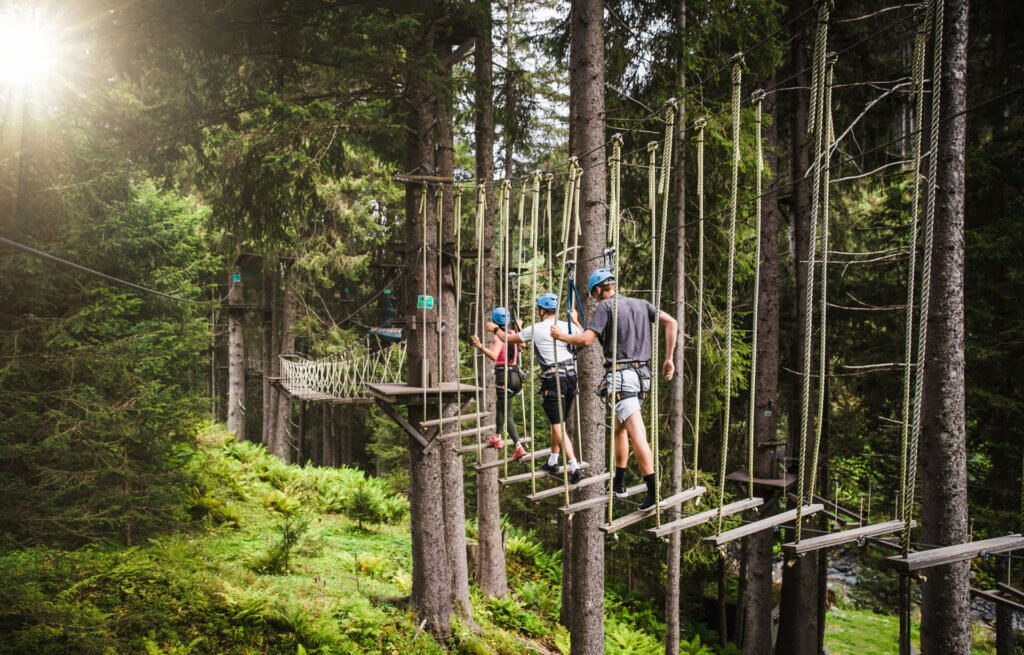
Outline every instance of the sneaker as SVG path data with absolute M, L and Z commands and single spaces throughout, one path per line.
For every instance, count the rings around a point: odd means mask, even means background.
M 512 461 L 518 461 L 526 456 L 527 452 L 521 443 L 517 443 L 515 450 L 512 456 Z
M 569 474 L 569 480 L 570 484 L 576 484 L 580 482 L 583 478 L 583 470 L 579 468 Z
M 499 435 L 495 434 L 489 438 L 488 443 L 492 448 L 497 449 L 501 449 L 504 444 L 503 440 L 501 439 Z
M 648 510 L 654 508 L 656 504 L 655 498 L 652 494 L 648 493 L 643 503 L 639 506 L 639 510 L 642 511 Z
M 560 477 L 559 472 L 559 467 L 556 465 L 551 465 L 546 463 L 540 467 L 541 471 L 553 477 L 558 478 Z
M 620 481 L 615 481 L 613 485 L 613 490 L 616 497 L 621 499 L 628 498 L 629 495 L 626 487 L 625 480 Z

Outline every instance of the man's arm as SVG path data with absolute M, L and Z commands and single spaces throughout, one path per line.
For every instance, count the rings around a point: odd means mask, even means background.
M 661 311 L 659 315 L 659 321 L 665 330 L 665 351 L 663 368 L 663 372 L 666 380 L 671 380 L 674 376 L 675 371 L 674 356 L 674 352 L 676 347 L 678 328 L 678 323 L 676 319 L 668 313 Z
M 500 328 L 495 328 L 495 335 L 500 341 L 505 342 L 507 338 L 507 343 L 512 344 L 524 344 L 525 342 L 518 333 L 507 334 Z
M 553 338 L 564 342 L 570 345 L 585 347 L 590 346 L 598 336 L 596 332 L 589 328 L 581 332 L 577 332 L 570 334 L 562 330 L 556 323 L 551 329 L 551 334 Z

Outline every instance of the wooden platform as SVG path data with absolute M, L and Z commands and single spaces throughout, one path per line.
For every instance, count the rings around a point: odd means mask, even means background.
M 531 494 L 526 496 L 529 501 L 536 502 L 548 498 L 559 496 L 565 492 L 565 487 L 564 482 L 556 486 Z M 607 481 L 610 476 L 609 472 L 590 477 L 585 477 L 578 483 L 569 485 L 569 490 L 572 491 L 580 488 Z M 538 476 L 556 483 L 556 479 L 545 473 Z
M 505 478 L 500 478 L 498 483 L 504 486 L 516 484 L 529 481 L 534 477 L 534 474 L 530 472 L 520 474 L 512 475 Z M 578 467 L 582 470 L 589 469 L 590 465 L 586 462 L 581 462 Z M 537 479 L 541 479 L 547 475 L 542 472 L 535 470 L 535 475 Z
M 797 476 L 792 474 L 787 473 L 784 477 L 779 479 L 771 478 L 754 478 L 753 482 L 755 486 L 783 489 L 790 487 L 797 482 Z M 749 474 L 745 471 L 736 471 L 725 475 L 728 481 L 739 483 L 746 485 L 750 481 Z
M 560 507 L 558 510 L 564 514 L 572 514 L 576 512 L 596 507 L 607 505 L 608 501 L 608 495 L 604 494 L 597 497 L 588 499 Z M 635 496 L 646 491 L 646 485 L 642 483 L 627 489 L 627 497 Z
M 701 525 L 717 519 L 718 507 L 712 509 L 684 517 L 658 527 L 647 529 L 650 533 L 659 538 L 666 536 L 673 533 Z M 731 516 L 763 505 L 763 498 L 753 497 L 727 504 L 722 509 L 722 516 Z
M 731 542 L 766 530 L 773 529 L 778 526 L 796 520 L 797 510 L 793 509 L 749 523 L 707 538 L 705 540 L 719 547 Z M 802 507 L 802 517 L 820 512 L 824 507 L 820 504 L 812 504 Z
M 980 555 L 1012 551 L 1024 548 L 1024 538 L 1019 533 L 1005 536 L 912 553 L 906 557 L 899 556 L 886 558 L 889 564 L 902 572 L 910 572 L 972 559 Z
M 867 539 L 902 531 L 905 523 L 900 519 L 881 523 L 867 525 L 813 537 L 796 542 L 785 543 L 782 548 L 785 553 L 796 555 L 842 545 L 855 542 L 862 543 Z M 916 524 L 912 522 L 912 527 Z
M 663 511 L 703 495 L 706 491 L 706 487 L 696 486 L 673 495 L 664 499 L 655 507 L 643 510 L 638 510 L 600 526 L 601 530 L 608 534 L 612 534 L 620 530 L 631 526 L 655 515 L 657 507 Z
M 452 382 L 446 382 L 437 387 L 422 387 L 398 383 L 371 383 L 365 385 L 369 395 L 376 399 L 389 404 L 422 405 L 424 392 L 426 392 L 428 403 L 437 399 L 439 394 L 442 396 L 442 402 L 463 402 L 474 397 L 481 389 L 472 385 Z
M 523 457 L 518 460 L 514 460 L 510 457 L 506 459 L 500 459 L 475 466 L 475 470 L 480 471 L 500 467 L 507 463 L 511 465 L 516 464 L 526 464 L 532 459 L 546 458 L 551 452 L 551 447 L 539 450 L 529 452 Z

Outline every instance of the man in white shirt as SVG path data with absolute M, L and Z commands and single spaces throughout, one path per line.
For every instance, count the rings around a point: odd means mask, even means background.
M 583 328 L 577 323 L 574 315 L 572 329 L 566 321 L 557 321 L 558 300 L 554 293 L 545 293 L 538 298 L 536 305 L 538 322 L 525 328 L 518 333 L 509 333 L 508 343 L 517 344 L 532 342 L 537 360 L 542 369 L 541 382 L 542 407 L 551 426 L 551 455 L 541 469 L 554 477 L 559 477 L 558 460 L 563 446 L 570 474 L 570 482 L 574 484 L 582 480 L 582 472 L 575 457 L 570 439 L 563 439 L 563 424 L 571 411 L 578 392 L 577 378 L 574 357 L 565 343 L 551 338 L 551 327 L 556 324 L 564 331 L 582 332 Z M 486 329 L 494 331 L 498 338 L 504 340 L 506 335 L 496 324 L 488 323 Z

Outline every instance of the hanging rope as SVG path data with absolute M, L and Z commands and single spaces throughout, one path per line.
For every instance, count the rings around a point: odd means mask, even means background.
M 907 510 L 913 501 L 907 494 L 907 483 L 910 419 L 913 353 L 914 311 L 916 300 L 916 273 L 917 245 L 920 217 L 922 141 L 922 131 L 917 129 L 913 137 L 911 147 L 911 169 L 913 176 L 909 243 L 908 248 L 907 296 L 905 322 L 900 466 L 900 486 L 897 515 L 907 521 Z M 912 60 L 913 74 L 914 119 L 918 125 L 922 124 L 924 113 L 924 93 L 925 57 L 930 13 L 929 9 L 920 15 L 916 34 Z M 909 543 L 906 543 L 905 555 L 909 554 Z M 910 535 L 905 523 L 905 536 Z
M 544 177 L 546 185 L 546 195 L 545 212 L 547 243 L 546 269 L 547 271 L 549 285 L 553 282 L 553 268 L 554 263 L 553 250 L 553 242 L 554 238 L 553 225 L 552 198 L 552 190 L 553 174 L 547 173 Z
M 462 196 L 463 190 L 460 185 L 454 188 L 454 226 L 456 243 L 455 247 L 453 275 L 454 279 L 454 295 L 455 305 L 453 330 L 455 335 L 455 354 L 456 358 L 455 379 L 457 398 L 457 429 L 461 430 L 463 414 L 461 396 L 459 392 L 461 385 L 461 363 L 462 365 L 460 332 L 461 318 L 461 296 L 462 274 L 461 250 Z M 475 435 L 478 442 L 480 434 Z
M 666 124 L 665 135 L 662 150 L 662 164 L 660 173 L 659 188 L 662 198 L 657 277 L 654 285 L 655 295 L 654 305 L 659 312 L 659 316 L 655 319 L 655 331 L 653 337 L 656 354 L 659 340 L 657 327 L 660 323 L 660 313 L 664 276 L 667 233 L 669 188 L 672 161 L 675 118 L 675 103 L 674 99 L 667 103 L 665 120 Z M 658 411 L 659 401 L 656 383 L 658 357 L 652 358 L 655 368 L 652 377 L 654 411 L 656 419 L 653 423 L 655 448 L 654 452 L 655 464 L 656 523 L 660 528 L 661 522 L 661 500 L 660 491 L 661 487 L 660 442 L 660 418 Z
M 698 231 L 697 276 L 697 321 L 695 390 L 693 477 L 693 487 L 698 485 L 698 469 L 701 426 L 701 408 L 702 358 L 704 311 L 704 153 L 706 120 L 702 118 L 695 121 L 697 152 L 697 192 L 698 215 L 697 221 Z
M 648 189 L 651 232 L 651 304 L 658 308 L 657 286 L 658 266 L 657 257 L 659 248 L 657 186 L 658 175 L 657 166 L 658 143 L 653 141 L 648 143 Z M 656 364 L 659 360 L 658 317 L 656 316 L 650 327 L 651 339 L 651 364 L 655 367 L 651 385 L 651 396 L 650 445 L 655 471 L 656 512 L 658 524 L 660 527 L 660 509 L 656 509 L 660 502 L 658 479 L 659 468 L 658 433 L 659 422 Z
M 437 337 L 437 347 L 438 353 L 437 366 L 437 388 L 438 420 L 443 421 L 444 408 L 442 387 L 444 380 L 444 356 L 443 291 L 443 229 L 444 225 L 443 210 L 444 188 L 439 186 L 436 189 L 436 212 L 438 224 L 437 231 L 437 246 L 436 250 L 437 260 L 437 273 L 435 326 Z M 439 423 L 438 432 L 443 432 L 445 428 L 444 423 Z
M 503 369 L 503 407 L 501 431 L 502 439 L 502 453 L 504 476 L 508 478 L 508 450 L 507 443 L 508 432 L 507 428 L 509 420 L 513 420 L 508 393 L 508 385 L 510 360 L 507 341 L 508 331 L 511 327 L 509 282 L 510 260 L 511 256 L 510 213 L 512 185 L 507 179 L 502 186 L 501 218 L 502 232 L 502 268 L 501 287 L 502 291 L 501 304 L 506 309 L 505 320 L 505 338 L 503 346 L 505 355 L 505 365 Z
M 802 535 L 802 509 L 805 502 L 805 483 L 807 463 L 807 435 L 809 423 L 813 319 L 813 307 L 818 215 L 820 200 L 822 169 L 822 146 L 824 142 L 823 121 L 824 75 L 819 73 L 812 89 L 812 104 L 814 108 L 812 133 L 815 137 L 815 150 L 812 175 L 812 203 L 810 209 L 808 247 L 804 296 L 804 333 L 803 376 L 802 380 L 797 505 L 796 509 L 795 540 L 799 542 Z M 819 72 L 824 65 L 829 15 L 828 2 L 822 1 L 819 5 L 819 9 L 814 52 L 814 65 Z M 813 488 L 808 494 L 813 496 Z
M 609 202 L 611 248 L 609 266 L 612 273 L 618 275 L 617 264 L 619 243 L 622 136 L 617 134 L 612 140 L 611 180 Z M 613 472 L 615 464 L 616 419 L 615 412 L 617 389 L 617 373 L 616 369 L 618 337 L 618 303 L 619 295 L 617 291 L 613 298 L 611 333 L 612 342 L 610 375 L 611 383 L 608 388 L 608 400 L 610 420 L 609 425 L 610 436 L 609 441 L 609 471 Z M 611 523 L 614 517 L 613 499 L 615 494 L 609 493 L 607 508 L 608 522 Z
M 533 256 L 537 253 L 538 245 L 538 225 L 540 210 L 540 172 L 534 174 L 532 182 L 531 222 L 530 239 L 530 251 Z M 535 369 L 539 363 L 533 348 L 529 349 L 531 362 L 529 391 L 530 401 L 529 424 L 531 433 L 533 432 L 536 418 L 535 409 L 536 390 L 535 385 Z M 530 303 L 532 307 L 536 302 L 537 294 L 537 280 L 540 267 L 532 266 L 531 270 L 532 274 Z M 530 457 L 531 493 L 536 493 L 535 457 Z M 533 450 L 537 450 L 537 442 L 534 438 Z
M 480 183 L 477 188 L 476 222 L 475 226 L 476 234 L 476 277 L 474 290 L 476 303 L 474 315 L 475 321 L 473 335 L 479 335 L 483 326 L 483 315 L 484 309 L 483 294 L 484 229 L 487 201 L 486 186 Z M 481 408 L 485 405 L 480 401 L 487 398 L 487 377 L 486 370 L 481 370 L 483 354 L 474 348 L 473 352 L 474 380 L 482 381 L 474 390 L 475 405 L 477 409 L 476 428 L 477 461 L 478 465 L 483 463 L 482 429 Z
M 423 302 L 420 362 L 421 370 L 421 386 L 423 390 L 423 400 L 422 412 L 423 420 L 427 419 L 427 389 L 428 385 L 427 368 L 424 364 L 427 350 L 427 319 L 426 315 L 427 275 L 427 250 L 428 242 L 427 219 L 428 215 L 427 206 L 427 195 L 428 187 L 425 182 L 421 187 L 420 206 L 420 218 L 422 225 L 422 243 L 421 247 L 422 263 L 422 294 Z
M 766 93 L 760 89 L 751 94 L 755 107 L 755 150 L 756 154 L 755 171 L 755 250 L 755 262 L 751 340 L 752 346 L 749 389 L 748 416 L 748 497 L 754 497 L 754 463 L 755 435 L 758 332 L 762 226 L 762 216 L 763 152 L 763 101 Z
M 516 256 L 516 271 L 512 274 L 515 281 L 515 309 L 512 315 L 517 320 L 521 320 L 521 298 L 522 284 L 521 275 L 523 267 L 522 257 L 525 228 L 525 203 L 529 186 L 529 180 L 524 179 L 520 193 L 517 222 L 519 231 L 518 248 Z M 532 434 L 533 428 L 531 423 L 528 432 L 526 428 L 527 411 L 525 399 L 519 403 L 524 427 L 522 438 L 526 438 Z M 520 353 L 522 349 L 517 346 L 517 365 L 519 362 Z M 532 382 L 532 365 L 529 369 Z M 531 457 L 531 468 L 534 463 Z M 508 335 L 506 330 L 506 341 Z M 525 369 L 520 367 L 521 371 Z
M 937 194 L 939 132 L 941 108 L 942 65 L 944 8 L 944 0 L 934 0 L 933 21 L 933 64 L 931 80 L 932 91 L 928 181 L 928 191 L 924 225 L 920 307 L 918 322 L 917 365 L 915 372 L 915 383 L 906 491 L 908 499 L 912 501 L 916 480 L 921 421 L 925 359 L 927 344 L 934 228 Z M 913 515 L 912 502 L 907 502 L 904 523 L 903 544 L 905 552 L 909 552 L 910 528 Z
M 822 201 L 821 214 L 822 229 L 821 236 L 821 265 L 819 353 L 817 410 L 815 420 L 815 433 L 811 468 L 810 491 L 812 497 L 816 488 L 820 450 L 823 429 L 827 382 L 826 374 L 827 364 L 826 339 L 827 335 L 827 301 L 829 248 L 830 206 L 830 163 L 834 137 L 834 131 L 832 123 L 832 87 L 836 57 L 830 53 L 827 65 L 825 85 L 823 168 L 821 186 Z
M 740 130 L 742 66 L 742 55 L 736 55 L 732 69 L 732 168 L 729 222 L 729 236 L 727 278 L 725 356 L 725 382 L 723 427 L 721 449 L 719 479 L 717 521 L 717 533 L 721 532 L 722 527 L 729 445 L 730 439 L 730 410 L 732 394 L 733 328 L 735 261 L 738 203 L 739 169 L 741 157 Z

